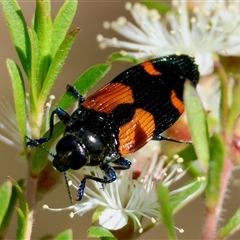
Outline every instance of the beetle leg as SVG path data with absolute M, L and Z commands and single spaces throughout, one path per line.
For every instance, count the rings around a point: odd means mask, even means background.
M 125 170 L 130 168 L 132 164 L 130 161 L 122 157 L 120 157 L 120 158 L 112 162 L 113 163 L 117 165 L 118 166 L 113 166 L 114 170 Z
M 109 165 L 103 165 L 99 167 L 101 168 L 101 169 L 104 173 L 104 177 L 102 178 L 97 177 L 90 175 L 85 175 L 83 179 L 80 184 L 79 188 L 77 192 L 77 201 L 80 201 L 82 198 L 84 194 L 84 189 L 86 184 L 86 180 L 88 179 L 93 180 L 99 182 L 103 184 L 110 183 L 116 180 L 117 178 L 116 174 L 114 170 L 114 168 Z
M 182 140 L 174 139 L 169 137 L 165 137 L 159 134 L 155 134 L 152 138 L 151 140 L 163 141 L 162 140 L 170 141 L 178 143 L 192 144 L 193 143 L 192 141 Z
M 70 115 L 65 111 L 61 108 L 57 107 L 52 113 L 50 119 L 50 124 L 49 137 L 45 138 L 42 138 L 34 140 L 27 138 L 29 140 L 26 145 L 32 147 L 37 146 L 46 142 L 50 140 L 52 136 L 54 128 L 54 116 L 57 115 L 61 122 L 62 121 L 66 125 L 70 118 Z
M 69 92 L 77 98 L 79 102 L 79 106 L 81 106 L 81 105 L 85 100 L 85 99 L 77 90 L 74 86 L 68 85 L 67 84 L 66 90 L 67 88 L 67 92 Z

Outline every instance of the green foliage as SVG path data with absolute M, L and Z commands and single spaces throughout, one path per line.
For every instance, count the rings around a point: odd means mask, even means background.
M 170 6 L 163 2 L 151 1 L 145 1 L 143 0 L 140 2 L 149 8 L 157 10 L 159 13 L 164 14 L 165 14 L 171 10 Z
M 185 84 L 184 100 L 190 129 L 195 151 L 198 158 L 200 160 L 204 167 L 208 168 L 209 156 L 209 145 L 208 147 L 209 138 L 207 125 L 205 113 L 200 99 L 199 98 L 194 88 L 188 80 Z
M 177 239 L 174 226 L 173 213 L 173 209 L 168 189 L 161 184 L 159 184 L 157 191 L 158 196 L 160 204 L 160 211 L 162 218 L 163 219 L 161 219 L 165 226 L 168 237 L 168 238 L 172 240 Z
M 9 204 L 10 204 L 11 197 L 12 191 L 12 184 L 8 179 L 0 188 L 0 206 L 1 204 L 0 213 L 0 221 L 1 231 L 2 229 L 2 222 L 3 222 L 7 212 Z
M 139 59 L 134 58 L 133 56 L 125 55 L 122 54 L 118 52 L 112 54 L 108 57 L 108 61 L 112 63 L 113 62 L 119 61 L 124 62 L 129 62 L 135 64 L 136 64 L 140 63 Z
M 219 200 L 220 196 L 221 183 L 223 167 L 224 165 L 224 161 L 226 157 L 223 140 L 220 135 L 215 134 L 211 139 L 210 150 L 210 160 L 209 164 L 208 181 L 205 193 L 206 197 L 206 204 L 209 209 L 214 208 L 217 204 Z
M 95 226 L 88 228 L 88 237 L 91 238 L 98 238 L 106 240 L 112 240 L 116 239 L 112 233 L 108 230 L 104 228 Z
M 66 230 L 57 235 L 54 239 L 55 240 L 67 240 L 65 239 L 72 240 L 73 238 L 73 234 L 71 229 L 67 230 Z
M 25 143 L 25 137 L 27 134 L 27 128 L 26 124 L 27 120 L 27 112 L 25 103 L 26 103 L 25 87 L 24 82 L 20 68 L 17 65 L 13 60 L 7 59 L 7 65 L 10 76 L 12 83 L 12 87 L 13 89 L 15 106 L 17 118 L 19 131 L 23 140 L 23 143 Z
M 218 234 L 218 239 L 225 239 L 225 238 L 230 236 L 234 233 L 240 229 L 240 208 L 238 208 L 238 209 L 235 213 L 229 220 L 226 224 L 226 225 L 221 228 Z

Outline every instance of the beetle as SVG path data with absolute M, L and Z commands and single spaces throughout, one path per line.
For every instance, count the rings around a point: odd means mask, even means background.
M 55 114 L 66 126 L 63 136 L 56 145 L 56 155 L 53 155 L 53 165 L 59 172 L 64 172 L 70 169 L 77 170 L 85 166 L 99 166 L 104 174 L 103 178 L 90 175 L 85 175 L 80 184 L 77 195 L 79 200 L 83 198 L 86 180 L 89 179 L 105 184 L 115 181 L 117 177 L 115 170 L 123 170 L 131 168 L 131 162 L 123 156 L 133 153 L 142 147 L 151 140 L 175 140 L 164 137 L 160 134 L 171 126 L 180 116 L 184 110 L 183 96 L 184 84 L 186 79 L 190 80 L 193 85 L 196 86 L 199 78 L 199 72 L 193 58 L 186 55 L 169 55 L 143 62 L 124 71 L 107 84 L 85 99 L 73 86 L 68 85 L 66 90 L 77 98 L 79 103 L 78 108 L 70 115 L 65 111 L 58 107 L 52 113 L 50 119 L 50 132 L 49 137 L 33 140 L 29 139 L 27 146 L 38 146 L 50 140 L 54 130 L 54 118 Z

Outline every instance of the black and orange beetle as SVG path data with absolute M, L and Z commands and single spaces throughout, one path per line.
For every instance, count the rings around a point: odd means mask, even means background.
M 165 130 L 169 128 L 180 116 L 184 112 L 183 93 L 184 83 L 186 79 L 190 80 L 195 87 L 199 77 L 198 66 L 194 63 L 194 59 L 186 55 L 169 55 L 141 63 L 126 70 L 119 75 L 106 85 L 85 99 L 77 91 L 74 87 L 68 85 L 66 90 L 78 98 L 79 104 L 78 108 L 70 115 L 61 108 L 57 108 L 52 112 L 50 122 L 50 134 L 48 138 L 43 138 L 35 140 L 29 140 L 27 146 L 37 146 L 49 140 L 53 133 L 54 127 L 54 115 L 57 115 L 62 122 L 67 126 L 63 136 L 56 145 L 56 155 L 54 155 L 53 166 L 61 172 L 71 169 L 77 170 L 85 166 L 99 166 L 104 173 L 104 177 L 102 178 L 90 175 L 85 175 L 79 186 L 78 193 L 78 200 L 82 199 L 87 178 L 104 184 L 113 182 L 117 178 L 115 170 L 122 170 L 131 168 L 131 162 L 122 157 L 138 150 L 151 140 L 162 140 L 167 139 L 159 135 Z

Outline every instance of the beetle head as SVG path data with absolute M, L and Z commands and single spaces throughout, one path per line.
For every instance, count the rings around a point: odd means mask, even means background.
M 61 172 L 66 171 L 69 169 L 77 170 L 86 165 L 89 160 L 89 155 L 87 150 L 83 144 L 79 143 L 78 139 L 73 135 L 67 135 L 62 138 L 59 141 L 56 146 L 56 150 L 57 152 L 55 156 L 54 155 L 53 165 L 57 170 Z

